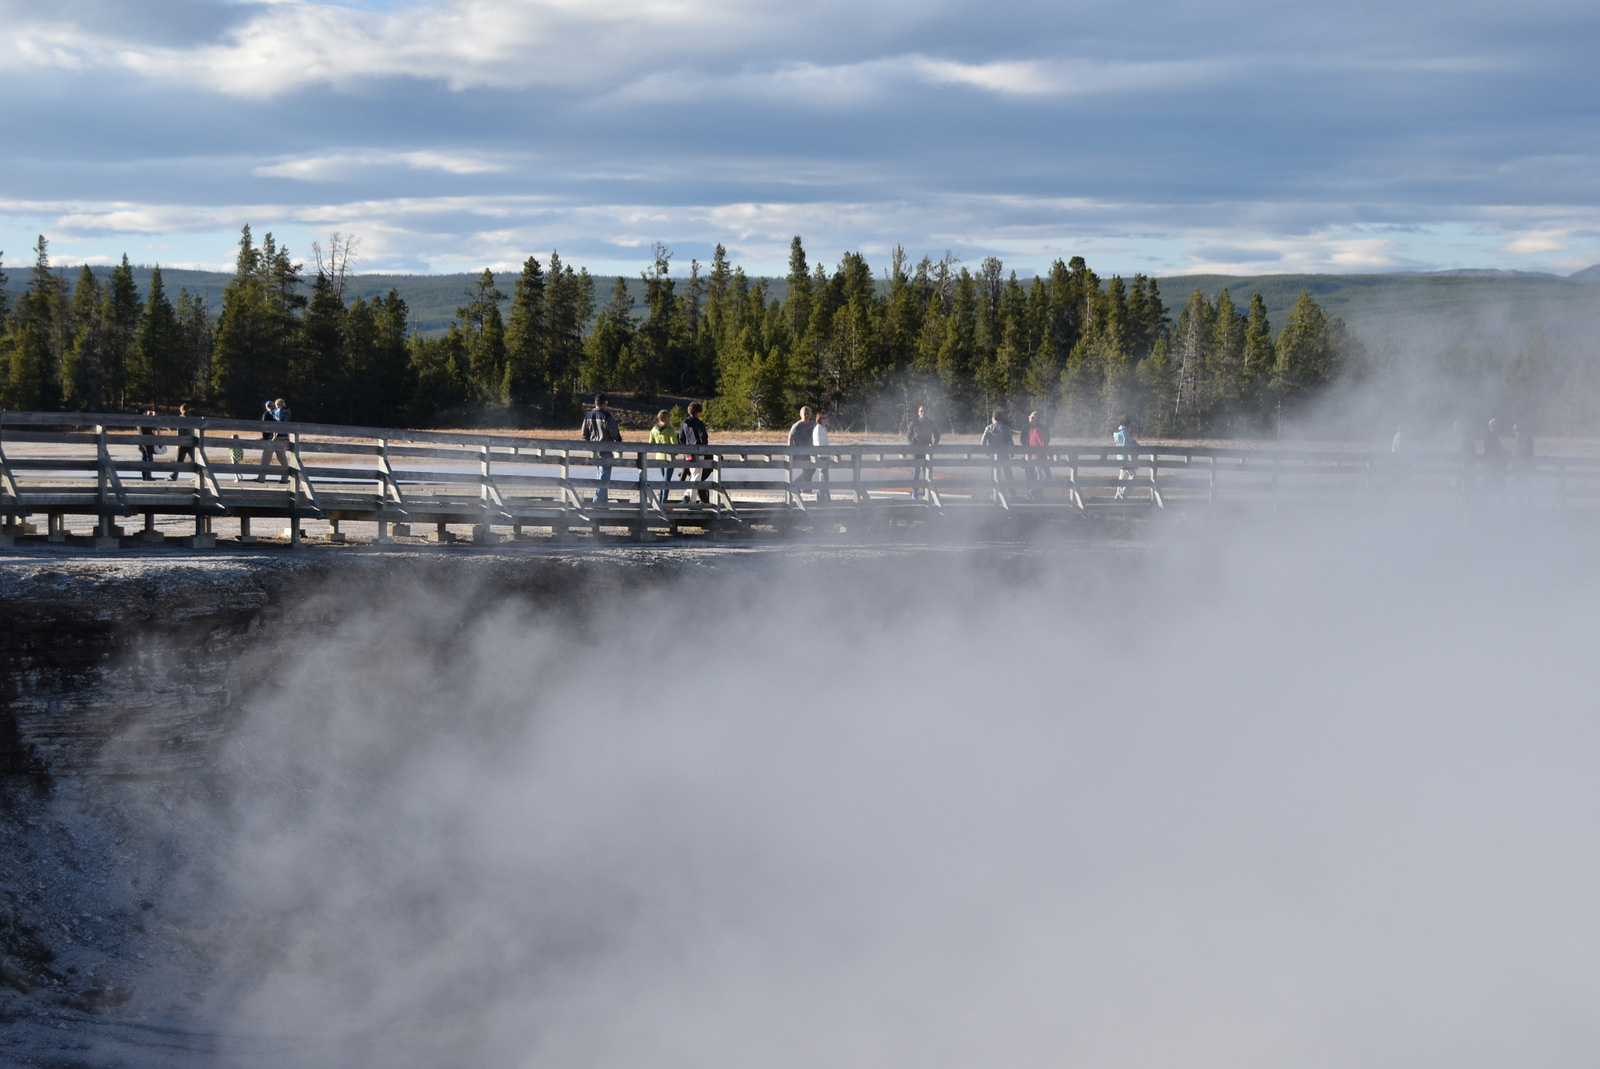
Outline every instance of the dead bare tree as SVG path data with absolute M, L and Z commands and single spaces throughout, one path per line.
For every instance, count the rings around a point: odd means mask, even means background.
M 328 277 L 339 299 L 343 301 L 346 279 L 351 269 L 357 261 L 361 238 L 354 235 L 345 235 L 337 230 L 330 235 L 326 251 L 320 242 L 313 241 L 312 248 L 318 273 Z

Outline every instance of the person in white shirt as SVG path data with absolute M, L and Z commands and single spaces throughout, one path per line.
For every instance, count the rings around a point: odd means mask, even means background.
M 817 447 L 829 447 L 829 434 L 828 430 L 829 416 L 827 412 L 817 412 L 812 437 L 812 444 Z M 828 483 L 830 458 L 825 455 L 816 458 L 818 462 L 818 477 L 823 484 Z M 818 503 L 824 503 L 830 500 L 827 486 L 823 485 L 818 488 Z

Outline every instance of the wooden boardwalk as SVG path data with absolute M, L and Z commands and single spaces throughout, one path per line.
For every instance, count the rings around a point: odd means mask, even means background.
M 1132 448 L 1065 442 L 1040 450 L 1017 448 L 1004 457 L 974 444 L 946 444 L 921 453 L 901 443 L 853 443 L 824 449 L 728 442 L 684 449 L 630 442 L 599 445 L 578 440 L 304 424 L 273 424 L 282 440 L 262 440 L 260 421 L 0 411 L 0 543 L 31 536 L 111 548 L 131 540 L 167 541 L 156 520 L 183 518 L 185 545 L 211 547 L 223 517 L 242 542 L 255 541 L 265 525 L 299 545 L 306 522 L 315 520 L 332 542 L 355 537 L 383 545 L 418 528 L 438 541 L 621 534 L 643 542 L 682 535 L 781 537 L 799 530 L 860 533 L 976 521 L 989 533 L 1158 509 L 1282 509 L 1305 505 L 1358 508 L 1386 503 L 1502 501 L 1514 507 L 1572 511 L 1600 509 L 1600 457 L 1471 458 L 1444 452 L 1413 453 L 1144 444 Z M 680 482 L 685 467 L 705 478 Z M 601 463 L 611 467 L 607 483 L 598 478 Z

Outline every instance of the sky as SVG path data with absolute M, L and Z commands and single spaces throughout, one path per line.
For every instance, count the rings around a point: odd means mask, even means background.
M 358 270 L 426 273 L 512 267 L 551 250 L 598 273 L 640 271 L 658 240 L 673 250 L 675 274 L 709 259 L 717 242 L 752 273 L 783 273 L 792 236 L 802 235 L 814 264 L 859 249 L 880 269 L 898 243 L 912 256 L 998 257 L 1025 276 L 1077 254 L 1102 274 L 1353 272 L 1494 268 L 1569 273 L 1600 260 L 1600 6 L 1575 0 L 1279 3 L 962 3 L 945 0 L 770 3 L 763 0 L 430 0 L 332 3 L 309 0 L 0 0 L 0 248 L 14 274 L 44 233 L 56 264 L 115 261 L 227 268 L 242 224 L 274 234 L 300 258 L 335 231 L 359 238 Z

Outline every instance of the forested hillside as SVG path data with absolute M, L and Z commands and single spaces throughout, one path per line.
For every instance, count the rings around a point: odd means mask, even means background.
M 1427 319 L 1425 304 L 1517 280 L 1412 276 L 1264 276 L 1258 279 L 1176 278 L 1180 299 L 1170 307 L 1155 278 L 1100 278 L 1081 257 L 1055 263 L 1046 275 L 1021 280 L 992 257 L 971 268 L 950 257 L 912 263 L 901 249 L 877 267 L 852 252 L 834 268 L 810 264 L 797 236 L 784 280 L 750 278 L 717 247 L 711 263 L 673 272 L 670 251 L 659 245 L 640 277 L 599 280 L 560 259 L 529 257 L 514 276 L 355 276 L 336 255 L 309 271 L 268 234 L 258 243 L 245 227 L 232 276 L 132 267 L 55 272 L 41 237 L 32 269 L 0 298 L 0 398 L 8 407 L 113 410 L 193 403 L 214 414 L 254 415 L 268 397 L 286 395 L 299 419 L 360 424 L 559 425 L 577 417 L 581 397 L 597 390 L 633 395 L 646 407 L 659 398 L 707 398 L 716 427 L 785 427 L 801 403 L 828 408 L 839 427 L 895 431 L 917 404 L 929 404 L 951 429 L 975 429 L 992 409 L 1047 411 L 1059 433 L 1099 435 L 1119 413 L 1131 413 L 1148 435 L 1271 434 L 1331 391 L 1391 375 L 1397 384 L 1395 410 L 1366 413 L 1376 426 L 1400 411 L 1515 405 L 1572 423 L 1592 418 L 1582 404 L 1546 405 L 1586 360 L 1508 352 L 1495 360 L 1469 359 L 1460 390 L 1430 393 L 1422 378 L 1402 376 L 1395 325 Z M 1600 286 L 1570 282 L 1578 306 Z

